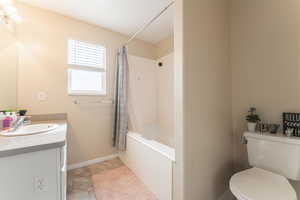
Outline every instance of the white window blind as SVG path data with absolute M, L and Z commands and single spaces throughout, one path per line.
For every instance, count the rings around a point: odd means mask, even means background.
M 69 66 L 68 81 L 68 89 L 70 95 L 106 95 L 106 48 L 103 46 L 75 40 L 70 39 L 68 42 L 68 62 Z
M 106 62 L 106 48 L 103 46 L 84 42 L 76 40 L 69 40 L 69 65 L 74 65 L 90 67 L 99 68 L 105 68 Z

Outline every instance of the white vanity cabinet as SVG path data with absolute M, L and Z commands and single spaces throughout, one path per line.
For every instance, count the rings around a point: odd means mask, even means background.
M 61 147 L 51 148 L 27 153 L 23 153 L 11 156 L 4 157 L 0 157 L 0 200 L 66 200 L 66 145 Z

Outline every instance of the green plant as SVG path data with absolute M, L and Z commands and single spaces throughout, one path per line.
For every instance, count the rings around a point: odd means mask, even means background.
M 260 118 L 256 113 L 256 108 L 253 107 L 252 106 L 248 112 L 249 113 L 246 117 L 246 120 L 251 123 L 256 123 L 260 121 L 261 121 Z
M 19 115 L 21 116 L 25 116 L 27 112 L 27 110 L 23 109 L 19 109 L 21 110 L 18 110 Z

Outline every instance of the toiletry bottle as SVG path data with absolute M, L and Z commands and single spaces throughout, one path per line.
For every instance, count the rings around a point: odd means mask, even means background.
M 6 115 L 2 112 L 0 112 L 0 131 L 3 130 L 3 122 L 6 117 Z
M 11 124 L 11 123 L 13 120 L 13 118 L 9 115 L 7 115 L 3 121 L 3 129 L 5 130 L 10 128 Z

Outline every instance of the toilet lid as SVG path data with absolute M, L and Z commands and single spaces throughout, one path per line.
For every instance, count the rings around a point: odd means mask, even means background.
M 238 199 L 243 200 L 297 200 L 297 197 L 295 191 L 286 178 L 282 176 L 262 169 L 256 168 L 252 168 L 233 175 L 230 181 L 230 188 L 232 192 Z

